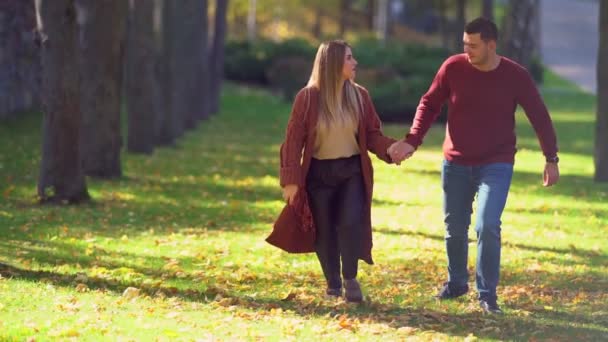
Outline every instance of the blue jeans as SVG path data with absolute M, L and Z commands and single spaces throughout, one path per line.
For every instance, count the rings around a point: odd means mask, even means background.
M 476 223 L 477 243 L 478 247 L 476 267 L 476 284 L 480 299 L 496 299 L 496 289 L 499 278 L 501 243 L 501 216 L 505 206 L 513 173 L 513 164 L 507 163 L 494 163 L 477 166 L 465 166 L 444 160 L 442 170 L 442 184 L 444 195 L 444 221 L 446 225 L 446 246 L 448 261 L 448 281 L 450 285 L 458 287 L 466 285 L 468 281 L 467 263 L 468 255 L 468 229 L 470 224 L 474 198 L 477 193 Z

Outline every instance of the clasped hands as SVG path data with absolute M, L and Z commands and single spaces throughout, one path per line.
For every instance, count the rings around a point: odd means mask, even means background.
M 387 152 L 391 159 L 396 165 L 400 165 L 401 162 L 411 157 L 415 151 L 414 147 L 403 140 L 399 140 L 392 144 L 387 150 Z
M 403 140 L 399 140 L 392 144 L 387 150 L 387 152 L 391 158 L 392 162 L 398 165 L 403 161 L 407 159 L 413 155 L 415 148 Z M 288 204 L 293 205 L 296 195 L 298 191 L 298 185 L 294 184 L 289 184 L 282 188 L 283 198 Z

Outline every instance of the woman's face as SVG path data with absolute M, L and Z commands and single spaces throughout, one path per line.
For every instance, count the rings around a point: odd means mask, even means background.
M 346 47 L 344 59 L 344 63 L 342 72 L 344 81 L 348 79 L 355 80 L 357 62 L 354 57 L 353 58 L 352 52 L 350 47 Z

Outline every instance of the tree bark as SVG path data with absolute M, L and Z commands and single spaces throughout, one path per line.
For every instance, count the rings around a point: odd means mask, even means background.
M 210 83 L 210 113 L 216 114 L 219 110 L 219 107 L 224 70 L 224 50 L 227 27 L 227 14 L 228 0 L 217 0 L 216 4 L 213 41 L 210 68 L 210 74 L 211 78 Z
M 367 26 L 369 31 L 373 31 L 374 27 L 374 16 L 376 5 L 376 1 L 378 0 L 367 0 L 366 9 L 366 16 Z
M 126 33 L 126 20 L 128 12 L 128 3 L 123 0 L 76 0 L 80 27 L 81 73 L 82 108 L 83 118 L 81 136 L 81 156 L 85 173 L 91 176 L 105 178 L 121 177 L 121 167 L 120 153 L 122 144 L 120 119 L 123 63 L 123 50 Z
M 494 19 L 494 0 L 483 0 L 482 3 L 482 16 L 493 21 Z
M 597 102 L 595 150 L 594 163 L 595 161 L 595 173 L 594 177 L 596 182 L 608 182 L 608 97 L 604 95 L 608 93 L 608 63 L 599 61 L 604 61 L 608 60 L 608 3 L 605 1 L 599 1 L 599 44 L 597 70 Z
M 348 18 L 350 14 L 351 1 L 349 0 L 340 0 L 340 14 L 339 29 L 340 37 L 344 37 L 348 27 Z
M 208 84 L 209 80 L 208 69 L 207 42 L 207 0 L 182 0 L 173 5 L 172 35 L 169 42 L 170 58 L 169 70 L 171 74 L 171 103 L 172 115 L 176 115 L 181 121 L 184 129 L 192 129 L 200 119 L 207 117 L 208 111 Z
M 129 17 L 126 50 L 126 89 L 128 120 L 127 147 L 128 152 L 149 154 L 153 152 L 156 140 L 155 132 L 157 132 L 157 109 L 154 102 L 155 101 L 157 82 L 155 70 L 154 2 L 146 0 L 129 0 Z
M 456 26 L 453 32 L 454 51 L 459 52 L 459 53 L 463 51 L 463 41 L 462 43 L 464 28 L 466 24 L 466 0 L 457 0 Z
M 447 13 L 447 9 L 446 0 L 438 0 L 437 5 L 439 13 L 439 28 L 441 39 L 442 47 L 447 48 L 445 49 L 450 49 L 450 31 L 448 27 Z
M 502 51 L 506 56 L 513 59 L 525 67 L 530 68 L 533 57 L 538 54 L 539 48 L 539 25 L 537 25 L 539 18 L 539 0 L 511 0 L 505 17 L 505 21 L 503 26 Z
M 183 124 L 181 118 L 174 112 L 172 107 L 173 97 L 172 84 L 173 80 L 173 76 L 171 72 L 172 59 L 173 59 L 172 41 L 175 29 L 173 23 L 175 2 L 172 0 L 163 0 L 162 4 L 161 35 L 161 51 L 158 65 L 160 77 L 160 83 L 162 91 L 162 111 L 160 115 L 160 127 L 158 141 L 159 145 L 171 146 L 175 144 L 175 140 L 183 133 Z
M 312 32 L 313 36 L 318 40 L 322 39 L 321 38 L 322 32 L 322 23 L 324 11 L 320 4 L 317 4 L 315 10 L 315 20 L 313 25 Z
M 376 36 L 381 42 L 385 42 L 388 34 L 388 12 L 389 0 L 379 0 L 375 3 L 377 4 L 376 17 Z
M 40 63 L 39 58 L 39 51 L 35 41 L 35 34 L 36 20 L 35 5 L 33 0 L 0 1 L 0 120 L 17 117 L 18 112 L 29 110 L 39 106 Z
M 76 14 L 73 0 L 36 0 L 37 24 L 41 42 L 42 83 L 43 119 L 43 139 L 41 165 L 37 189 L 39 198 L 43 202 L 77 203 L 89 199 L 79 152 L 79 137 L 81 122 L 79 99 L 79 81 Z
M 257 13 L 256 15 L 257 9 L 257 0 L 249 0 L 249 4 L 247 18 L 247 36 L 249 41 L 252 42 L 256 39 L 257 33 L 257 26 L 256 28 L 257 20 Z

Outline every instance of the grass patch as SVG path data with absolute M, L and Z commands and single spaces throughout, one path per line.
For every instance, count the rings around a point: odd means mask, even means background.
M 159 149 L 151 156 L 124 155 L 124 178 L 113 181 L 87 180 L 94 202 L 74 207 L 36 205 L 34 198 L 40 155 L 40 115 L 35 112 L 21 119 L 0 125 L 0 287 L 0 340 L 50 339 L 107 340 L 319 340 L 399 340 L 409 338 L 448 340 L 475 337 L 486 340 L 521 339 L 600 340 L 608 338 L 608 244 L 608 185 L 592 183 L 595 98 L 570 87 L 558 93 L 550 89 L 564 88 L 556 77 L 548 76 L 545 95 L 558 132 L 562 177 L 558 186 L 546 189 L 541 184 L 543 158 L 532 130 L 523 113 L 516 116 L 519 146 L 512 188 L 503 220 L 503 257 L 499 299 L 507 315 L 491 318 L 480 313 L 473 292 L 461 300 L 444 303 L 431 298 L 446 275 L 439 174 L 444 127 L 433 127 L 417 156 L 398 167 L 386 165 L 375 159 L 376 183 L 373 212 L 375 266 L 361 265 L 361 281 L 368 300 L 360 306 L 323 298 L 324 283 L 314 255 L 288 255 L 263 242 L 282 204 L 278 183 L 278 150 L 291 106 L 261 91 L 229 85 L 223 97 L 223 111 L 180 139 L 177 147 Z M 405 125 L 387 125 L 384 132 L 395 137 L 405 134 Z M 470 243 L 470 272 L 477 252 L 474 242 Z

